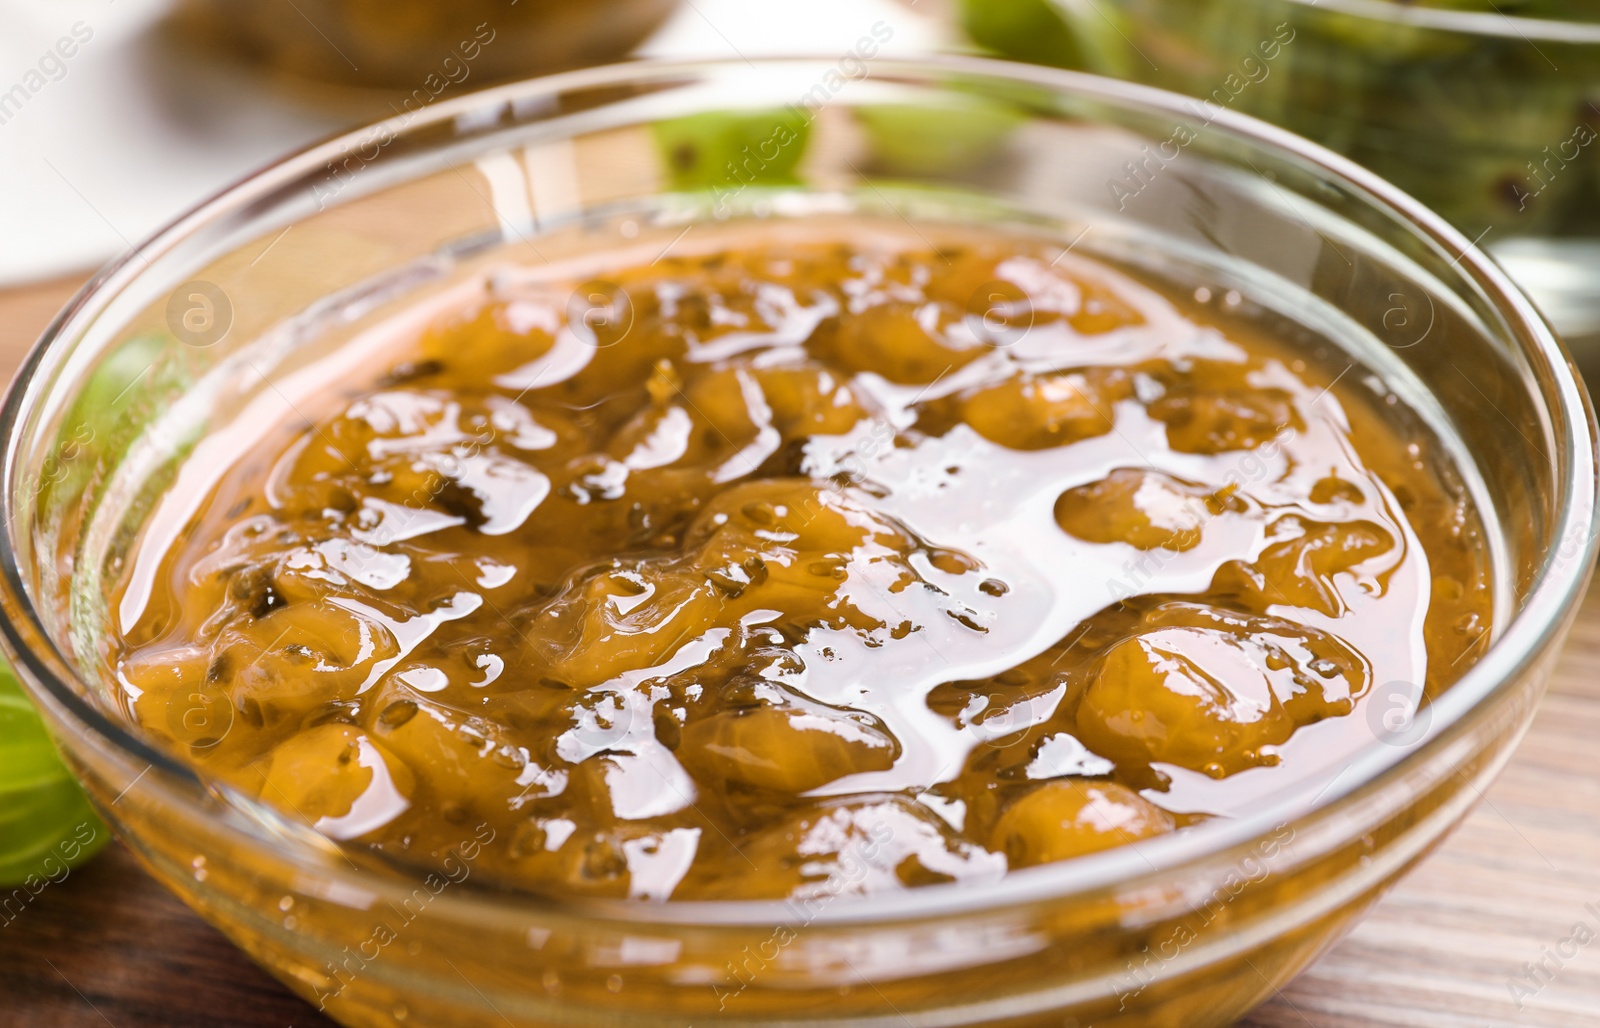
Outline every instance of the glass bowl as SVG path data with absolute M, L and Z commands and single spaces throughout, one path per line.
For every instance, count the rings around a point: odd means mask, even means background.
M 873 57 L 866 39 L 850 59 L 651 63 L 565 74 L 451 100 L 294 156 L 197 209 L 99 275 L 68 307 L 28 358 L 4 404 L 4 647 L 97 806 L 152 873 L 297 992 L 346 1025 L 976 1024 L 1217 1025 L 1229 1022 L 1315 959 L 1466 813 L 1526 728 L 1589 575 L 1594 552 L 1595 432 L 1584 392 L 1554 336 L 1501 270 L 1444 221 L 1367 171 L 1282 131 L 1225 111 L 1210 118 L 1180 96 L 1093 76 L 966 59 L 899 62 Z M 481 847 L 508 844 L 464 827 L 451 874 L 417 879 L 362 861 L 251 799 L 201 777 L 127 724 L 109 699 L 102 659 L 108 592 L 155 496 L 197 486 L 217 463 L 219 442 L 292 414 L 293 375 L 332 353 L 361 373 L 360 330 L 397 305 L 446 289 L 488 262 L 659 241 L 663 253 L 697 223 L 726 217 L 801 217 L 818 212 L 1030 226 L 1070 241 L 1070 248 L 1208 290 L 1315 347 L 1337 339 L 1355 378 L 1405 391 L 1477 480 L 1502 569 L 1497 634 L 1460 681 L 1416 710 L 1363 704 L 1372 739 L 1335 777 L 1264 797 L 1253 816 L 1016 874 L 981 888 L 938 886 L 863 900 L 657 904 L 538 898 L 495 889 L 472 871 Z M 1163 164 L 1130 202 L 1107 186 L 1154 153 Z M 233 711 L 199 696 L 190 714 L 225 731 Z M 793 128 L 781 159 L 759 145 L 778 123 Z

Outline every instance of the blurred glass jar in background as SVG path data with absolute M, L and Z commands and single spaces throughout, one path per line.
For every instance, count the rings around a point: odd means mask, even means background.
M 343 84 L 384 88 L 431 88 L 429 81 L 482 84 L 609 62 L 623 57 L 653 32 L 678 4 L 678 0 L 299 0 L 291 7 L 275 0 L 182 0 L 177 15 L 180 28 L 206 42 L 219 42 L 243 52 L 275 70 Z
M 957 0 L 963 26 L 974 41 L 1007 57 L 1131 78 L 1198 97 L 1207 113 L 1227 109 L 1262 117 L 1359 161 L 1432 207 L 1497 256 L 1534 297 L 1582 358 L 1600 355 L 1600 232 L 1600 7 L 1582 0 Z

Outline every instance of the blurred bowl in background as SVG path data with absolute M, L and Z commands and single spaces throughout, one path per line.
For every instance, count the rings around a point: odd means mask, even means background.
M 512 4 L 489 0 L 298 0 L 288 8 L 274 0 L 181 0 L 177 24 L 200 41 L 224 43 L 272 68 L 307 77 L 363 86 L 441 91 L 444 83 L 476 79 L 479 84 L 609 62 L 624 56 L 650 35 L 678 5 L 678 0 L 521 0 Z

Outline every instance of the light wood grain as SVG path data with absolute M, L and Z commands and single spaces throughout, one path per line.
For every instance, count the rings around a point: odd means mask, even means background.
M 1366 1025 L 1471 1028 L 1506 1025 L 1587 1026 L 1600 1024 L 1600 938 L 1562 961 L 1552 978 L 1518 1007 L 1511 986 L 1525 963 L 1545 960 L 1581 921 L 1600 935 L 1600 590 L 1590 593 L 1538 718 L 1512 762 L 1472 815 L 1442 849 L 1387 897 L 1354 933 L 1243 1023 L 1250 1028 L 1349 1028 Z M 9 1028 L 176 1028 L 226 1026 L 311 1028 L 330 1024 L 275 983 L 139 870 L 124 850 L 114 849 L 41 895 L 25 916 L 0 930 L 0 1025 Z M 77 283 L 58 282 L 0 295 L 0 376 L 10 376 L 25 350 Z

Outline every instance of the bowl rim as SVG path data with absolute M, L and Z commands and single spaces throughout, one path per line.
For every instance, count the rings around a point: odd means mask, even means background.
M 1278 800 L 1261 812 L 1199 831 L 1163 836 L 1068 861 L 1015 871 L 983 885 L 953 883 L 830 903 L 806 924 L 876 924 L 922 920 L 1062 899 L 1163 875 L 1222 857 L 1287 825 L 1310 824 L 1339 810 L 1352 796 L 1438 754 L 1471 713 L 1485 707 L 1544 657 L 1581 600 L 1596 553 L 1596 425 L 1586 392 L 1561 344 L 1527 297 L 1481 249 L 1420 203 L 1344 157 L 1257 119 L 1222 109 L 1208 125 L 1253 148 L 1283 151 L 1352 191 L 1362 202 L 1397 216 L 1424 242 L 1455 256 L 1454 265 L 1494 303 L 1514 341 L 1536 370 L 1548 366 L 1548 383 L 1539 395 L 1554 440 L 1553 477 L 1560 494 L 1548 558 L 1538 570 L 1521 610 L 1502 627 L 1483 656 L 1433 702 L 1428 733 L 1410 746 L 1396 747 L 1374 738 L 1316 798 Z M 471 93 L 341 134 L 281 159 L 213 195 L 107 265 L 72 298 L 30 350 L 0 404 L 3 462 L 0 466 L 0 609 L 0 638 L 33 698 L 80 735 L 87 734 L 119 755 L 147 765 L 127 790 L 145 780 L 194 817 L 270 853 L 269 858 L 379 896 L 415 883 L 331 860 L 308 844 L 271 842 L 205 805 L 208 778 L 137 735 L 129 725 L 92 705 L 68 682 L 77 678 L 40 616 L 19 569 L 16 540 L 22 432 L 41 402 L 42 377 L 59 369 L 60 353 L 149 262 L 207 224 L 234 215 L 329 166 L 374 131 L 391 131 L 396 138 L 424 131 L 472 112 L 574 92 L 744 74 L 779 67 L 820 73 L 837 67 L 837 56 L 638 61 L 535 78 Z M 476 888 L 470 879 L 438 905 L 496 919 L 524 912 L 667 927 L 770 926 L 796 919 L 788 900 L 648 902 L 550 896 Z M 1193 120 L 1191 97 L 1091 74 L 964 56 L 898 58 L 874 57 L 866 74 L 940 82 L 951 76 L 1048 89 L 1133 113 Z M 1145 857 L 1130 874 L 1129 856 Z

